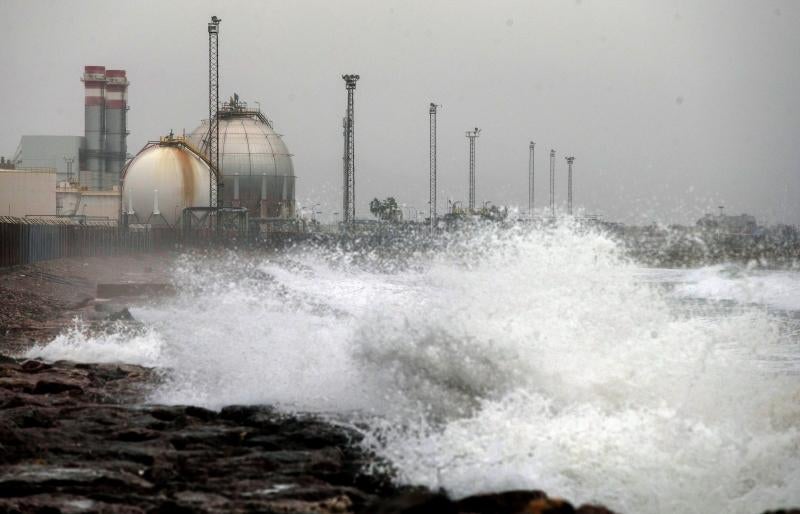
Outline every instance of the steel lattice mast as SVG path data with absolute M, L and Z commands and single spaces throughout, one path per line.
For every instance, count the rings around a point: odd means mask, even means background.
M 550 204 L 551 216 L 555 218 L 555 159 L 556 153 L 554 149 L 551 149 L 550 154 Z
M 343 167 L 343 189 L 342 187 L 343 197 L 342 216 L 343 222 L 347 217 L 347 205 L 348 175 L 348 129 L 347 116 L 343 116 L 342 121 L 343 149 L 342 159 Z
M 568 164 L 568 213 L 571 217 L 573 214 L 573 163 L 576 157 L 570 156 L 565 158 Z
M 466 135 L 469 140 L 469 202 L 468 207 L 470 212 L 474 211 L 475 207 L 475 141 L 478 136 L 479 138 L 480 130 L 477 126 L 471 131 L 467 131 Z
M 210 189 L 209 206 L 218 209 L 222 207 L 223 193 L 222 175 L 219 164 L 219 129 L 218 120 L 219 98 L 219 76 L 218 43 L 219 25 L 222 20 L 213 15 L 210 23 L 208 23 L 209 45 L 209 131 L 207 139 L 208 156 L 210 163 Z M 217 211 L 217 228 L 221 228 L 221 212 Z
M 355 169 L 354 160 L 354 91 L 356 87 L 356 82 L 360 79 L 359 75 L 352 74 L 341 76 L 346 83 L 347 97 L 347 111 L 345 119 L 345 149 L 343 205 L 343 223 L 352 223 L 355 219 L 355 184 L 354 173 Z
M 437 209 L 437 109 L 439 106 L 430 102 L 429 114 L 430 130 L 430 176 L 429 193 L 430 225 L 432 231 L 436 228 Z
M 529 144 L 529 177 L 528 200 L 528 211 L 529 217 L 533 217 L 534 199 L 534 152 L 535 142 L 531 141 Z

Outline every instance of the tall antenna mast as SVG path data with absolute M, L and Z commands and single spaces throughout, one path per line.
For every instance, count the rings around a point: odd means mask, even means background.
M 345 142 L 344 177 L 343 206 L 343 222 L 346 224 L 352 223 L 355 219 L 355 215 L 354 152 L 354 91 L 356 87 L 356 82 L 360 79 L 360 75 L 350 74 L 342 76 L 346 84 L 347 96 L 347 110 L 345 120 Z
M 436 228 L 437 206 L 437 109 L 439 106 L 430 102 L 429 114 L 430 130 L 430 174 L 429 197 L 430 219 L 430 227 L 432 231 Z
M 529 218 L 532 218 L 533 214 L 534 202 L 534 152 L 535 142 L 531 141 L 529 144 L 529 177 L 528 200 L 528 210 Z
M 555 157 L 556 153 L 554 149 L 551 149 L 550 154 L 550 204 L 551 216 L 555 218 Z
M 469 140 L 469 202 L 468 207 L 470 212 L 474 211 L 475 207 L 475 141 L 478 136 L 479 138 L 480 130 L 477 126 L 471 131 L 467 131 L 466 135 Z
M 219 25 L 222 20 L 213 15 L 208 25 L 209 43 L 209 114 L 208 155 L 211 167 L 209 206 L 218 209 L 216 218 L 218 231 L 221 227 L 221 209 L 223 201 L 222 188 L 223 188 L 222 175 L 219 164 L 219 127 L 218 123 L 219 101 L 219 76 L 218 43 Z
M 573 214 L 573 163 L 576 157 L 570 156 L 565 158 L 568 164 L 568 213 L 571 217 Z
M 344 221 L 346 220 L 348 211 L 347 207 L 348 197 L 348 147 L 349 149 L 348 140 L 348 119 L 346 115 L 342 119 L 343 150 L 342 158 L 343 166 L 343 186 L 342 190 L 343 194 L 342 219 Z

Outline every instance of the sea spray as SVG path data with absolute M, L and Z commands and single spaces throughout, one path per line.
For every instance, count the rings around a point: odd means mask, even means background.
M 170 371 L 151 399 L 163 403 L 192 403 L 215 407 L 236 403 L 276 404 L 287 410 L 315 411 L 367 427 L 366 445 L 393 464 L 400 482 L 445 488 L 455 495 L 522 487 L 537 488 L 575 500 L 600 502 L 624 512 L 752 512 L 800 503 L 800 380 L 797 318 L 770 311 L 768 300 L 722 303 L 664 283 L 662 270 L 646 270 L 623 258 L 616 244 L 602 234 L 563 224 L 547 231 L 485 226 L 432 241 L 394 241 L 385 247 L 301 247 L 275 255 L 184 256 L 174 270 L 178 296 L 131 310 L 157 344 L 157 355 L 137 335 L 126 341 L 93 339 L 80 331 L 66 334 L 38 352 L 48 358 L 113 359 L 157 365 Z M 78 347 L 84 344 L 107 351 L 85 354 Z
M 111 323 L 101 327 L 92 327 L 86 322 L 76 317 L 71 325 L 47 344 L 36 344 L 25 352 L 24 356 L 49 360 L 69 359 L 78 362 L 105 363 L 121 362 L 151 367 L 156 367 L 162 364 L 161 355 L 164 342 L 159 332 L 151 327 L 134 327 L 122 322 Z

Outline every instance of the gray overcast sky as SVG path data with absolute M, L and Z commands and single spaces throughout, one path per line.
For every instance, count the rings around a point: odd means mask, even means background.
M 192 130 L 207 113 L 207 21 L 212 14 L 221 17 L 220 56 L 222 64 L 221 97 L 237 92 L 245 101 L 259 101 L 295 156 L 298 202 L 320 203 L 326 217 L 339 210 L 341 195 L 341 121 L 346 99 L 342 73 L 360 73 L 356 97 L 356 198 L 359 215 L 367 215 L 370 198 L 390 196 L 427 212 L 428 178 L 428 103 L 442 103 L 439 120 L 440 213 L 450 199 L 467 197 L 468 128 L 479 126 L 477 200 L 527 207 L 528 141 L 536 141 L 536 204 L 547 204 L 549 148 L 557 150 L 557 192 L 559 203 L 566 199 L 566 155 L 575 154 L 576 204 L 610 219 L 631 222 L 690 222 L 720 203 L 731 213 L 749 212 L 763 222 L 800 222 L 800 2 L 775 0 L 483 1 L 434 2 L 430 0 L 378 1 L 72 1 L 0 0 L 3 34 L 0 49 L 1 155 L 11 156 L 22 134 L 83 134 L 82 66 L 91 64 L 126 69 L 130 80 L 129 151 L 134 154 L 145 142 L 171 130 Z

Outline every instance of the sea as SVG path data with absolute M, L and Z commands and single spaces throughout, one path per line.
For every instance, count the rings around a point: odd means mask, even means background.
M 726 263 L 688 269 L 651 268 L 636 263 L 611 236 L 565 223 L 548 229 L 479 227 L 444 236 L 434 245 L 399 240 L 384 246 L 303 245 L 275 253 L 233 252 L 182 255 L 173 264 L 174 297 L 157 299 L 130 309 L 142 328 L 117 327 L 98 334 L 80 323 L 27 352 L 30 357 L 95 362 L 125 362 L 159 368 L 163 376 L 148 402 L 219 407 L 232 404 L 266 404 L 290 413 L 313 413 L 362 432 L 364 446 L 378 456 L 372 472 L 391 470 L 399 483 L 441 488 L 455 497 L 515 489 L 537 489 L 580 503 L 599 503 L 623 513 L 752 513 L 800 504 L 800 270 L 770 269 L 768 263 Z

